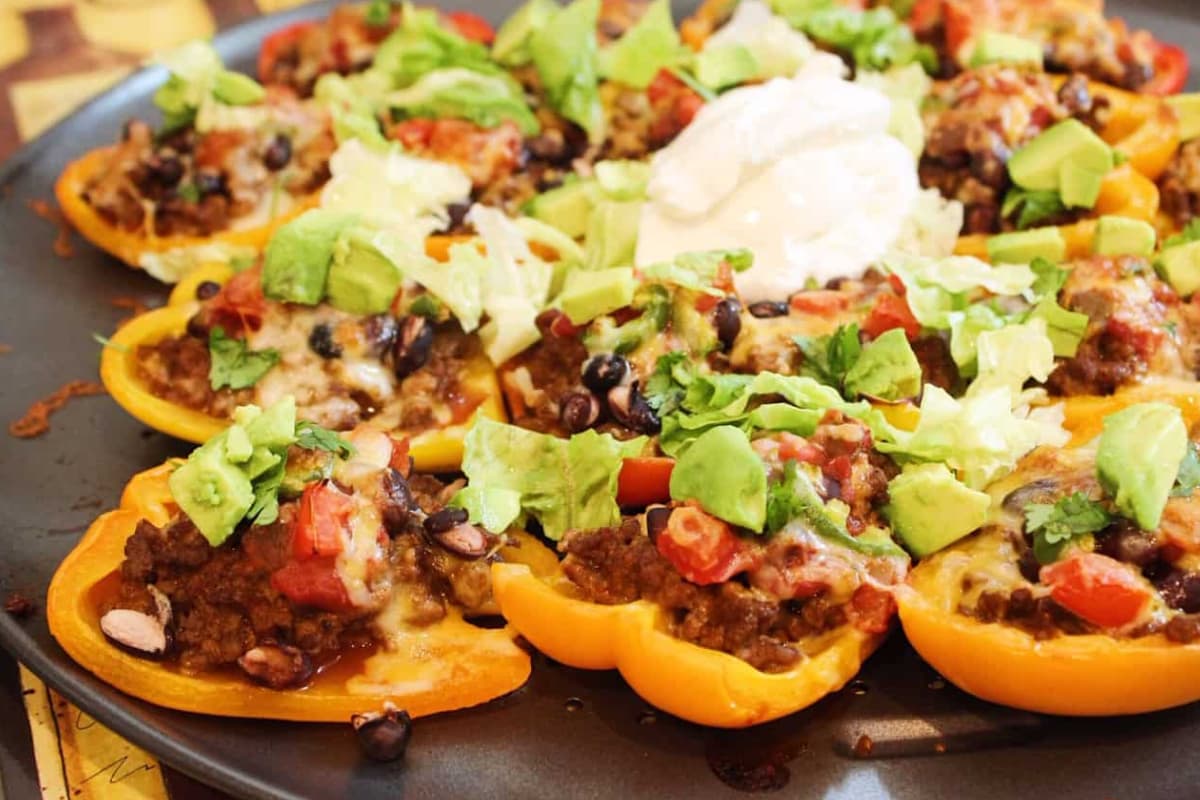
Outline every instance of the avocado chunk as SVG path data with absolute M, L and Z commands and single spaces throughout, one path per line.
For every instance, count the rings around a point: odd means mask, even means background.
M 630 304 L 638 285 L 632 268 L 626 266 L 595 271 L 579 269 L 572 270 L 567 274 L 563 290 L 559 297 L 560 307 L 574 325 L 581 325 Z
M 388 310 L 401 286 L 404 277 L 398 267 L 371 244 L 369 233 L 362 229 L 352 228 L 342 232 L 335 244 L 332 262 L 329 269 L 325 291 L 329 303 L 336 308 L 354 314 L 367 315 L 381 313 Z
M 637 200 L 644 199 L 650 176 L 650 164 L 641 162 L 628 160 L 609 160 L 595 163 L 594 174 L 598 185 L 606 198 L 614 200 Z
M 1079 166 L 1076 162 L 1068 160 L 1060 164 L 1059 183 L 1059 193 L 1064 205 L 1070 208 L 1092 208 L 1098 199 L 1104 174 Z
M 694 500 L 707 512 L 730 523 L 760 533 L 766 522 L 767 480 L 763 462 L 753 450 L 745 433 L 733 426 L 718 426 L 707 431 L 697 438 L 678 459 L 670 479 L 670 495 L 677 501 Z
M 528 215 L 553 226 L 572 238 L 580 238 L 586 233 L 589 219 L 594 203 L 593 194 L 596 188 L 592 180 L 574 180 L 535 196 L 526 206 L 525 211 Z
M 212 93 L 215 99 L 228 105 L 247 105 L 257 103 L 263 100 L 266 94 L 264 87 L 248 76 L 235 72 L 222 69 L 215 75 L 212 86 Z
M 989 237 L 986 244 L 989 260 L 993 263 L 1029 263 L 1040 257 L 1055 263 L 1061 262 L 1065 258 L 1066 250 L 1066 243 L 1060 231 L 1052 226 L 1022 231 L 999 234 Z
M 295 442 L 296 406 L 294 397 L 289 394 L 264 411 L 252 406 L 239 407 L 235 412 L 235 421 L 244 427 L 251 443 L 258 448 L 267 448 L 275 450 L 286 448 Z
M 1180 140 L 1185 142 L 1200 136 L 1200 93 L 1189 93 L 1172 96 L 1166 99 L 1167 104 L 1175 111 L 1179 121 L 1179 132 Z
M 980 36 L 970 59 L 970 66 L 975 67 L 993 63 L 1012 64 L 1030 64 L 1041 66 L 1043 59 L 1043 47 L 1035 41 L 996 31 L 985 31 Z
M 262 285 L 265 296 L 277 300 L 316 306 L 324 298 L 326 283 L 337 240 L 342 231 L 356 220 L 354 215 L 320 209 L 312 209 L 302 214 L 277 230 L 266 248 L 262 276 Z
M 168 482 L 174 500 L 210 544 L 217 547 L 230 536 L 251 507 L 255 497 L 250 478 L 236 465 L 225 459 L 225 438 L 223 434 L 194 451 L 185 463 L 172 473 Z
M 866 345 L 858 358 L 846 373 L 844 383 L 847 396 L 864 396 L 892 402 L 914 397 L 920 394 L 922 382 L 922 373 L 920 364 L 903 329 L 895 328 L 887 331 Z
M 242 464 L 250 460 L 254 453 L 254 447 L 245 429 L 241 425 L 235 424 L 227 428 L 224 447 L 226 460 L 235 464 Z
M 1068 119 L 1044 131 L 1013 154 L 1008 163 L 1008 171 L 1013 181 L 1021 187 L 1032 190 L 1060 190 L 1061 165 L 1065 162 L 1072 162 L 1075 166 L 1095 173 L 1106 174 L 1114 167 L 1114 157 L 1111 147 L 1084 124 L 1074 119 Z
M 590 212 L 586 235 L 587 251 L 587 268 L 595 270 L 616 266 L 633 264 L 635 254 L 642 207 L 642 201 L 623 201 L 607 200 L 597 204 Z
M 1112 256 L 1125 254 L 1148 257 L 1154 253 L 1157 235 L 1154 227 L 1146 221 L 1121 216 L 1105 215 L 1098 220 L 1096 231 L 1093 241 L 1093 250 L 1095 254 Z M 1196 276 L 1200 279 L 1200 269 Z
M 1200 290 L 1200 240 L 1165 248 L 1160 255 L 1157 264 L 1158 269 L 1162 276 L 1180 296 L 1187 297 Z
M 971 489 L 959 481 L 943 463 L 909 466 L 888 485 L 889 503 L 882 509 L 894 530 L 909 551 L 917 557 L 923 557 L 942 549 L 978 529 L 987 521 L 990 504 L 989 494 Z
M 1131 405 L 1105 417 L 1096 457 L 1097 476 L 1122 515 L 1132 520 L 1144 531 L 1156 530 L 1188 446 L 1188 434 L 1179 407 L 1165 403 L 1151 402 Z

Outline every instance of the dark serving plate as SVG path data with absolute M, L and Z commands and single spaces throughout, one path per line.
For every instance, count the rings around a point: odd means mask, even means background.
M 406 762 L 383 766 L 363 760 L 347 725 L 312 725 L 224 719 L 163 710 L 123 696 L 75 665 L 51 638 L 41 612 L 21 621 L 0 613 L 0 643 L 81 708 L 178 769 L 237 796 L 290 798 L 499 797 L 734 797 L 743 792 L 781 789 L 790 796 L 923 798 L 1012 797 L 1034 788 L 1043 798 L 1196 797 L 1200 767 L 1190 748 L 1200 731 L 1200 705 L 1139 717 L 1086 720 L 1055 719 L 1004 709 L 975 700 L 946 685 L 912 653 L 898 630 L 849 687 L 802 713 L 752 730 L 733 732 L 701 728 L 648 709 L 613 673 L 579 672 L 537 657 L 529 685 L 485 707 L 419 720 Z M 114 138 L 123 119 L 148 113 L 160 70 L 137 73 L 22 150 L 0 170 L 0 342 L 13 349 L 0 357 L 0 420 L 9 421 L 69 379 L 96 378 L 98 350 L 91 333 L 110 331 L 123 312 L 111 305 L 116 296 L 163 303 L 165 288 L 77 241 L 73 258 L 54 255 L 55 226 L 33 214 L 30 202 L 51 199 L 53 181 L 68 159 Z M 142 427 L 105 397 L 76 400 L 54 417 L 50 434 L 25 442 L 0 435 L 0 599 L 16 591 L 41 605 L 53 570 L 96 514 L 117 504 L 122 486 L 133 473 L 186 451 L 179 443 Z M 1200 61 L 1200 7 L 1192 0 L 1113 0 L 1111 9 L 1181 45 Z M 251 68 L 262 36 L 285 23 L 326 14 L 331 6 L 320 4 L 245 24 L 216 38 L 219 51 L 234 66 Z M 516 5 L 516 0 L 474 0 L 481 13 L 496 23 Z

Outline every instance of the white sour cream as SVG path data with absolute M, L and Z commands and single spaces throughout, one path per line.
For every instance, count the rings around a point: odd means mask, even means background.
M 784 299 L 813 279 L 821 283 L 838 276 L 858 276 L 895 244 L 917 202 L 919 187 L 914 156 L 899 140 L 888 134 L 891 101 L 880 91 L 842 79 L 842 63 L 834 56 L 816 53 L 792 79 L 777 78 L 761 85 L 734 89 L 703 108 L 681 135 L 653 158 L 647 201 L 642 212 L 636 260 L 641 265 L 667 260 L 681 252 L 740 247 L 754 251 L 754 267 L 734 277 L 744 301 Z

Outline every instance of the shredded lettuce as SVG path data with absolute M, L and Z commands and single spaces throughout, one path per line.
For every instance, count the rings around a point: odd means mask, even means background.
M 394 88 L 405 88 L 415 83 L 423 76 L 438 69 L 458 67 L 482 73 L 508 77 L 503 69 L 491 60 L 487 47 L 464 37 L 442 25 L 435 9 L 424 8 L 420 9 L 407 2 L 403 4 L 400 24 L 379 47 L 372 68 L 388 76 Z
M 768 5 L 760 0 L 743 0 L 737 7 L 731 19 L 707 40 L 696 61 L 695 67 L 698 80 L 709 88 L 720 89 L 754 79 L 764 80 L 774 77 L 792 77 L 800 67 L 816 51 L 811 42 L 802 34 L 794 30 L 785 19 L 773 13 Z
M 386 97 L 387 105 L 412 117 L 449 118 L 465 119 L 485 128 L 496 127 L 506 120 L 514 122 L 525 136 L 534 135 L 540 131 L 540 124 L 526 103 L 523 92 L 514 82 L 498 75 L 483 73 L 460 67 L 449 67 L 426 73 L 408 87 L 389 93 Z
M 375 70 L 368 70 L 357 75 L 345 76 L 335 73 L 328 73 L 320 77 L 314 86 L 314 98 L 329 110 L 332 117 L 335 136 L 339 144 L 351 139 L 359 139 L 372 148 L 383 149 L 389 145 L 381 132 L 375 109 L 381 107 L 383 94 L 390 88 L 390 81 L 381 73 Z
M 596 144 L 604 139 L 606 123 L 598 89 L 597 45 L 595 32 L 601 0 L 575 0 L 571 4 L 556 11 L 533 35 L 529 43 L 529 51 L 551 106 L 566 118 L 578 124 L 588 133 L 589 141 Z
M 636 89 L 645 89 L 651 82 L 660 70 L 683 63 L 689 58 L 690 51 L 683 47 L 671 13 L 670 0 L 654 0 L 644 12 L 641 18 L 614 43 L 599 51 L 599 74 L 603 77 L 622 83 Z
M 838 4 L 835 0 L 770 0 L 774 10 L 796 27 L 818 42 L 849 54 L 857 68 L 877 70 L 917 62 L 929 72 L 935 71 L 937 64 L 936 55 L 930 46 L 917 43 L 910 29 L 890 7 L 878 7 L 867 10 L 859 10 Z
M 670 261 L 651 264 L 640 269 L 644 280 L 661 282 L 718 296 L 724 296 L 724 292 L 713 285 L 722 264 L 727 264 L 733 272 L 743 272 L 753 265 L 753 254 L 747 249 L 699 251 L 680 254 Z
M 934 258 L 902 254 L 894 254 L 884 259 L 883 265 L 887 271 L 901 279 L 906 289 L 906 299 L 915 317 L 922 325 L 943 330 L 951 327 L 951 312 L 966 310 L 969 300 L 969 293 L 981 290 L 1000 295 L 1018 295 L 1031 287 L 1037 277 L 1027 265 L 1004 264 L 993 266 L 971 256 L 954 256 Z
M 164 54 L 157 61 L 170 72 L 168 80 L 155 92 L 154 103 L 162 111 L 165 131 L 172 131 L 192 123 L 203 110 L 211 106 L 244 106 L 260 103 L 265 96 L 265 88 L 247 76 L 225 69 L 218 54 L 208 41 L 196 40 Z M 219 109 L 207 110 L 208 120 L 218 122 L 223 118 Z
M 559 7 L 555 0 L 529 0 L 508 18 L 497 31 L 492 47 L 491 55 L 498 63 L 510 67 L 518 67 L 530 63 L 532 59 L 529 44 L 535 32 L 541 29 L 558 11 Z
M 639 455 L 646 443 L 644 438 L 623 442 L 591 430 L 563 439 L 530 431 L 479 416 L 465 438 L 462 468 L 469 486 L 455 498 L 455 504 L 468 510 L 471 520 L 499 533 L 529 516 L 538 521 L 547 537 L 558 541 L 567 530 L 600 528 L 618 523 L 621 515 L 616 502 L 616 486 L 623 458 Z

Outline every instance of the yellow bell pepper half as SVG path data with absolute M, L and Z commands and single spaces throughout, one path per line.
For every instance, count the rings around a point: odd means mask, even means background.
M 570 583 L 558 568 L 553 574 L 538 576 L 525 565 L 497 563 L 492 566 L 493 592 L 503 615 L 528 641 L 552 659 L 583 669 L 618 669 L 633 690 L 647 702 L 683 719 L 713 727 L 738 728 L 759 724 L 799 711 L 844 686 L 883 639 L 882 635 L 869 634 L 847 625 L 805 643 L 806 658 L 789 672 L 764 673 L 732 655 L 701 647 L 667 633 L 661 609 L 648 601 L 608 606 L 579 600 L 570 595 Z
M 232 270 L 224 264 L 199 266 L 174 288 L 166 306 L 139 315 L 117 330 L 101 354 L 100 377 L 109 394 L 126 412 L 153 429 L 190 442 L 202 443 L 228 426 L 230 421 L 168 401 L 152 394 L 138 374 L 137 349 L 185 332 L 188 321 L 200 308 L 195 298 L 195 286 L 206 280 L 222 283 L 231 276 Z M 471 422 L 467 421 L 449 426 L 416 433 L 410 437 L 410 454 L 418 471 L 441 472 L 457 470 L 461 463 L 464 438 Z M 484 398 L 477 411 L 489 418 L 504 421 L 507 417 L 495 371 L 487 359 L 481 355 L 468 366 L 462 379 L 475 395 Z M 432 255 L 442 246 L 444 237 L 434 237 L 426 245 Z
M 100 679 L 126 693 L 160 706 L 204 714 L 316 722 L 346 722 L 355 713 L 379 709 L 388 700 L 417 717 L 481 704 L 521 687 L 532 670 L 528 654 L 514 641 L 516 633 L 510 629 L 484 629 L 468 623 L 453 609 L 440 622 L 391 635 L 392 645 L 319 675 L 305 690 L 274 690 L 258 686 L 229 671 L 191 675 L 124 652 L 107 641 L 98 626 L 103 587 L 120 569 L 126 541 L 142 518 L 161 527 L 175 514 L 167 480 L 174 467 L 170 462 L 134 476 L 124 491 L 120 508 L 100 516 L 56 571 L 48 591 L 47 615 L 51 633 L 70 656 Z M 518 546 L 501 549 L 503 558 L 540 564 L 555 560 L 552 553 L 530 536 L 521 535 Z

